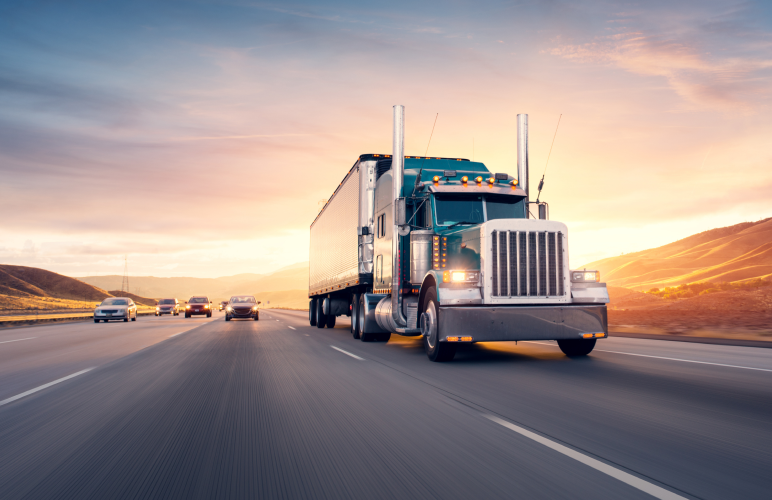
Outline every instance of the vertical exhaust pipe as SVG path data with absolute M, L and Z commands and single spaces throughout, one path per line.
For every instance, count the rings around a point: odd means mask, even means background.
M 517 114 L 517 171 L 519 186 L 526 192 L 526 202 L 530 201 L 529 192 L 529 163 L 528 140 L 528 114 Z
M 402 287 L 400 241 L 398 219 L 398 201 L 402 196 L 404 173 L 404 106 L 396 104 L 393 108 L 393 151 L 392 155 L 393 211 L 392 263 L 391 314 L 393 320 L 398 328 L 405 328 L 407 324 L 402 308 Z

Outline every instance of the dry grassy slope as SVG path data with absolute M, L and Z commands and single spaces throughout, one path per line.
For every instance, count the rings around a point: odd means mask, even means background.
M 705 281 L 725 282 L 740 281 L 772 275 L 772 218 L 752 223 L 744 223 L 703 232 L 661 247 L 593 262 L 579 267 L 600 270 L 602 279 L 610 285 L 639 290 L 647 290 L 653 287 L 677 286 L 681 284 Z
M 52 297 L 80 301 L 100 301 L 110 296 L 108 292 L 78 280 L 46 270 L 24 266 L 0 265 L 0 293 L 7 295 L 19 297 Z
M 132 299 L 137 305 L 153 306 L 157 306 L 157 301 L 154 299 L 139 296 L 131 293 L 123 292 L 119 290 L 113 290 L 108 292 L 115 297 L 127 297 Z

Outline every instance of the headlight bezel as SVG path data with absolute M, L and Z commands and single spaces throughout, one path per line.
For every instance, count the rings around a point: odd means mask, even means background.
M 570 271 L 571 283 L 600 283 L 600 272 L 596 270 L 574 270 Z

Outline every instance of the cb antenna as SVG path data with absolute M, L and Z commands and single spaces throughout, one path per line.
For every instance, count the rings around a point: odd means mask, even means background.
M 414 187 L 411 197 L 414 196 L 416 190 L 420 182 L 422 174 L 423 164 L 426 158 L 436 124 L 438 116 L 437 112 L 434 122 L 430 136 L 425 153 L 418 175 L 417 175 Z
M 536 201 L 538 204 L 540 195 L 544 184 L 544 180 L 548 164 L 551 154 L 552 148 L 553 148 L 556 136 L 562 116 L 562 114 L 560 114 L 555 133 L 554 134 L 552 143 L 549 152 L 543 175 L 538 187 L 538 192 Z

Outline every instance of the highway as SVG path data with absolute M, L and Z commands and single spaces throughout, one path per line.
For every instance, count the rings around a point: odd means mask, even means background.
M 0 330 L 0 499 L 208 498 L 545 498 L 633 498 L 768 499 L 772 486 L 772 349 L 620 338 L 603 339 L 589 358 L 569 359 L 551 342 L 464 345 L 452 363 L 429 363 L 418 339 L 395 336 L 387 343 L 365 343 L 352 339 L 345 318 L 332 330 L 308 327 L 306 312 L 266 310 L 259 321 L 224 321 L 221 313 L 212 318 L 140 317 L 136 323 L 75 323 Z

